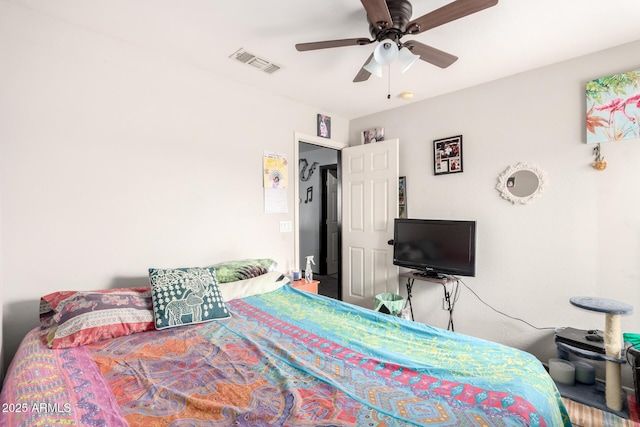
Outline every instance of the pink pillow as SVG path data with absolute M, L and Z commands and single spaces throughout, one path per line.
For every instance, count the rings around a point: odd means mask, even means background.
M 55 292 L 42 297 L 40 301 L 40 310 L 41 338 L 46 345 L 51 348 L 62 348 L 79 346 L 103 340 L 154 329 L 154 322 L 150 287 L 139 287 L 92 291 L 67 291 Z

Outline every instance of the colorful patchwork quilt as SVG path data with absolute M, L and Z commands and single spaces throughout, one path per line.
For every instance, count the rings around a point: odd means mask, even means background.
M 320 426 L 571 426 L 569 418 L 555 386 L 538 359 L 522 351 L 353 306 L 285 286 L 275 291 L 228 302 L 231 318 L 159 331 L 153 330 L 66 349 L 48 349 L 40 340 L 36 329 L 25 338 L 9 370 L 0 399 L 0 425 L 15 426 Z

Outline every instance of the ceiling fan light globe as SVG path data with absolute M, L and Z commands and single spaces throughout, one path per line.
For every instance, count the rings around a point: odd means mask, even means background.
M 379 43 L 376 47 L 374 51 L 374 58 L 379 64 L 383 65 L 387 65 L 393 62 L 398 56 L 398 46 L 393 40 L 389 39 L 385 39 Z
M 367 64 L 366 64 L 363 68 L 371 74 L 376 76 L 377 77 L 382 78 L 382 65 L 380 64 L 374 58 Z
M 398 61 L 400 68 L 401 73 L 406 72 L 411 66 L 417 62 L 420 56 L 412 53 L 409 48 L 403 47 L 398 54 Z

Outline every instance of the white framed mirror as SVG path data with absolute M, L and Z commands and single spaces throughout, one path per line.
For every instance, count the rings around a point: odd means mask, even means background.
M 500 193 L 503 198 L 509 201 L 513 204 L 526 204 L 542 193 L 547 183 L 546 174 L 539 168 L 535 165 L 523 163 L 519 163 L 509 167 L 498 177 L 498 183 L 495 187 Z

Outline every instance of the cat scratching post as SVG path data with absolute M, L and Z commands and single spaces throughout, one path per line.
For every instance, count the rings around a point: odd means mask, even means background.
M 605 390 L 606 406 L 613 411 L 621 411 L 623 406 L 622 399 L 623 395 L 621 383 L 621 363 L 625 363 L 620 361 L 623 347 L 621 325 L 621 316 L 633 313 L 633 307 L 625 303 L 609 299 L 590 297 L 574 297 L 570 299 L 571 304 L 584 309 L 597 312 L 605 313 L 604 345 L 606 357 L 605 359 L 606 367 Z
M 622 410 L 621 387 L 621 364 L 607 360 L 606 363 L 606 386 L 605 393 L 607 406 L 616 411 Z M 620 323 L 620 315 L 606 313 L 605 318 L 604 343 L 605 347 L 605 355 L 618 359 L 621 357 L 622 341 L 622 335 Z

